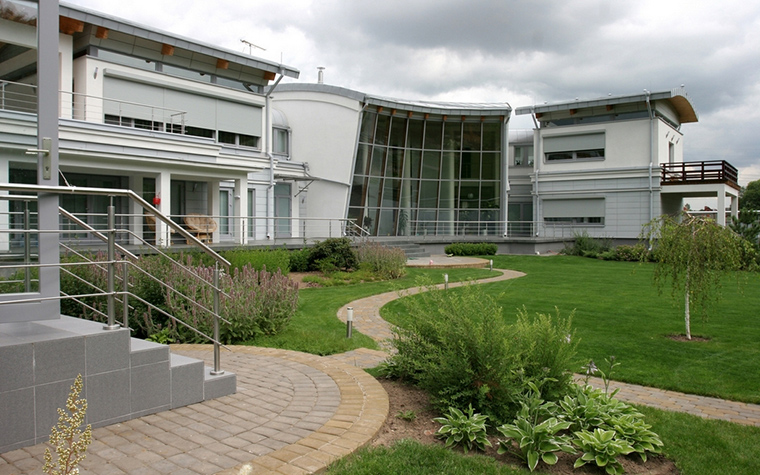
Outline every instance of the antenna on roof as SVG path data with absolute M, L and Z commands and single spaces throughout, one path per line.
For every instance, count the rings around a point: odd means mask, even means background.
M 241 42 L 249 46 L 249 55 L 253 54 L 252 53 L 252 48 L 261 49 L 262 51 L 266 51 L 266 49 L 250 42 L 245 40 L 246 39 L 240 39 Z

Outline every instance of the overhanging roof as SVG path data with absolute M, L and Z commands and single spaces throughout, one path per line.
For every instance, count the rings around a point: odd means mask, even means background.
M 516 115 L 522 115 L 534 113 L 538 114 L 577 109 L 589 108 L 622 104 L 646 102 L 648 93 L 643 92 L 638 94 L 615 96 L 610 96 L 588 100 L 577 100 L 554 103 L 520 107 L 515 110 Z M 679 114 L 681 123 L 698 122 L 698 115 L 683 86 L 668 91 L 654 92 L 649 93 L 649 101 L 668 100 Z
M 503 116 L 507 117 L 511 114 L 512 108 L 507 102 L 495 103 L 436 102 L 430 101 L 414 101 L 371 95 L 338 86 L 314 83 L 288 83 L 279 85 L 273 93 L 294 91 L 327 93 L 346 97 L 367 104 L 390 109 L 400 109 L 406 111 L 444 115 L 485 116 Z
M 63 17 L 126 34 L 161 44 L 186 50 L 195 53 L 214 57 L 223 60 L 249 67 L 298 79 L 300 73 L 298 69 L 256 57 L 225 49 L 167 32 L 108 15 L 76 5 L 61 2 L 59 8 L 59 14 Z

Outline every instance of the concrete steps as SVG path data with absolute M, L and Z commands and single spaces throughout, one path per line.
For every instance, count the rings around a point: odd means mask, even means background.
M 86 423 L 98 427 L 231 394 L 236 391 L 236 376 L 232 372 L 214 376 L 202 361 L 172 354 L 168 346 L 131 338 L 128 329 L 104 330 L 100 323 L 65 316 L 55 320 L 0 324 L 0 406 L 0 453 L 47 441 L 51 427 L 57 422 L 57 408 L 64 407 L 69 390 L 78 373 L 83 376 L 84 386 L 81 396 L 88 401 Z

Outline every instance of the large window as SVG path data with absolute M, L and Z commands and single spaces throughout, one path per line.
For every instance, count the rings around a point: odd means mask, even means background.
M 379 113 L 367 110 L 363 115 L 355 161 L 348 216 L 371 233 L 377 235 L 400 235 L 496 233 L 500 212 L 503 123 L 497 119 L 490 121 L 479 117 L 417 117 L 404 113 Z
M 274 136 L 273 143 L 273 153 L 279 155 L 285 156 L 289 156 L 289 132 L 287 129 L 279 128 L 273 128 L 273 135 Z
M 605 156 L 605 137 L 604 133 L 595 133 L 593 134 L 586 134 L 544 137 L 544 153 L 547 162 L 566 161 L 604 160 Z

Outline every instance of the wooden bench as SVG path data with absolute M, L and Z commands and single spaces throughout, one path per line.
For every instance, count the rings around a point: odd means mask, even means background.
M 211 217 L 199 214 L 190 214 L 184 217 L 184 222 L 188 231 L 196 236 L 196 238 L 202 242 L 207 243 L 211 242 L 213 233 L 217 230 L 217 222 Z

